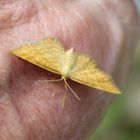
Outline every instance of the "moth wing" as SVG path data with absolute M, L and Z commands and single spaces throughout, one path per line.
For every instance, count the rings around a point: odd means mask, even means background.
M 12 53 L 17 56 L 27 61 L 40 67 L 48 70 L 57 74 L 61 74 L 59 72 L 61 68 L 60 65 L 60 63 L 61 59 L 64 54 L 64 49 L 63 44 L 56 39 L 54 38 L 49 37 L 49 38 L 40 39 L 40 40 L 34 43 L 23 44 L 23 45 L 16 49 L 12 50 Z
M 83 54 L 76 54 L 77 56 L 77 60 L 76 60 L 74 68 L 72 69 L 70 75 L 70 79 L 72 79 L 72 80 L 85 85 L 102 90 L 113 93 L 119 94 L 120 92 L 120 91 L 116 85 L 114 83 L 111 76 L 107 74 L 98 68 L 96 64 L 90 57 Z

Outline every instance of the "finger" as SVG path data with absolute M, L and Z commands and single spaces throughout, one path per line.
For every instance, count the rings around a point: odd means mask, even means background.
M 10 89 L 12 97 L 11 98 L 17 110 L 16 114 L 20 119 L 24 130 L 28 138 L 35 139 L 46 139 L 50 140 L 57 139 L 72 139 L 81 140 L 85 138 L 91 130 L 96 128 L 106 108 L 112 99 L 112 96 L 104 93 L 98 90 L 92 89 L 70 81 L 70 84 L 83 101 L 81 103 L 71 95 L 68 96 L 63 110 L 61 104 L 63 96 L 65 93 L 64 83 L 49 83 L 51 84 L 42 83 L 34 84 L 35 80 L 46 79 L 50 79 L 49 77 L 57 78 L 57 76 L 39 68 L 20 59 L 11 57 L 10 75 L 9 76 L 12 81 Z M 78 51 L 90 55 L 103 70 L 114 75 L 116 83 L 120 83 L 120 78 L 122 79 L 122 72 L 127 70 L 122 68 L 125 64 L 129 65 L 129 56 L 132 55 L 130 50 L 133 50 L 132 44 L 135 43 L 133 35 L 136 33 L 132 32 L 124 27 L 132 25 L 136 27 L 137 25 L 137 19 L 134 8 L 131 2 L 124 3 L 126 7 L 127 5 L 131 14 L 127 14 L 127 19 L 133 19 L 134 23 L 128 22 L 126 23 L 122 22 L 122 19 L 118 19 L 118 15 L 123 15 L 123 13 L 113 14 L 113 16 L 111 11 L 115 6 L 111 5 L 112 8 L 107 7 L 109 2 L 100 3 L 96 1 L 93 2 L 89 1 L 86 3 L 81 1 L 81 2 L 70 3 L 62 6 L 68 6 L 65 12 L 60 4 L 59 7 L 50 5 L 50 10 L 45 9 L 39 9 L 40 12 L 35 16 L 35 19 L 41 19 L 37 23 L 33 22 L 24 26 L 18 26 L 14 31 L 14 33 L 11 38 L 18 38 L 17 35 L 20 35 L 20 39 L 23 38 L 23 41 L 28 39 L 34 40 L 43 36 L 57 36 L 64 44 L 66 48 L 71 48 L 71 46 Z M 51 97 L 55 87 L 56 94 L 54 98 Z M 14 40 L 7 45 L 10 49 L 11 44 L 15 44 Z M 130 47 L 128 43 L 130 37 L 132 38 Z M 121 69 L 119 73 L 117 69 Z M 126 60 L 120 62 L 119 60 Z M 128 32 L 130 36 L 127 36 Z M 125 78 L 124 74 L 123 78 Z

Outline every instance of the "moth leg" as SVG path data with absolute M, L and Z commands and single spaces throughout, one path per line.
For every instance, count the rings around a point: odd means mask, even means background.
M 68 91 L 68 87 L 70 90 L 76 98 L 80 101 L 82 100 L 78 97 L 78 96 L 69 85 L 66 80 L 67 79 L 64 79 L 65 85 Z
M 62 102 L 62 108 L 63 110 L 64 106 L 67 94 L 68 88 L 66 84 L 64 82 L 64 86 L 66 91 L 63 97 Z
M 64 84 L 64 88 L 65 86 L 66 91 L 68 91 L 68 88 L 65 82 Z
M 55 93 L 55 88 L 53 88 L 52 98 L 53 96 L 54 98 L 56 91 Z
M 44 81 L 49 82 L 53 82 L 62 81 L 64 79 L 60 78 L 62 79 L 56 79 L 44 80 L 37 80 L 40 82 Z
M 65 102 L 67 94 L 65 91 L 65 93 L 62 100 L 62 105 L 61 103 L 62 106 L 62 110 L 64 107 Z
M 38 80 L 34 83 L 43 83 L 48 82 L 46 83 L 51 82 L 56 82 L 64 80 L 62 78 L 60 79 L 55 79 L 45 80 L 47 79 L 43 80 Z

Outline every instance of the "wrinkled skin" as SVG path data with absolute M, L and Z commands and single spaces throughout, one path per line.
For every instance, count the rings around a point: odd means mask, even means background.
M 97 127 L 107 108 L 115 96 L 110 94 L 69 81 L 71 86 L 82 100 L 80 103 L 72 94 L 68 93 L 63 110 L 61 104 L 65 93 L 64 82 L 47 83 L 44 79 L 54 78 L 58 78 L 58 76 L 38 67 L 33 65 L 14 56 L 10 53 L 10 49 L 15 48 L 20 44 L 24 42 L 36 40 L 45 36 L 56 36 L 62 41 L 67 49 L 73 47 L 75 50 L 86 53 L 91 56 L 102 69 L 113 75 L 115 81 L 120 87 L 126 77 L 130 64 L 132 54 L 136 44 L 138 20 L 136 9 L 132 1 L 128 0 L 100 0 L 102 1 L 94 0 L 43 0 L 39 1 L 35 0 L 30 1 L 26 0 L 22 0 L 18 1 L 14 0 L 1 0 L 0 3 L 0 140 L 85 140 L 89 133 Z M 38 82 L 38 80 L 42 80 L 42 82 Z M 55 92 L 54 96 L 51 95 Z

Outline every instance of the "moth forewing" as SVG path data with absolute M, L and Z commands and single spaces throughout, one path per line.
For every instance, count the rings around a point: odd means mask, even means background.
M 62 76 L 66 78 L 66 79 L 69 78 L 69 75 L 73 66 L 74 66 L 75 58 L 75 54 L 73 52 L 73 48 L 69 49 L 68 51 L 66 51 L 61 67 L 61 72 Z

